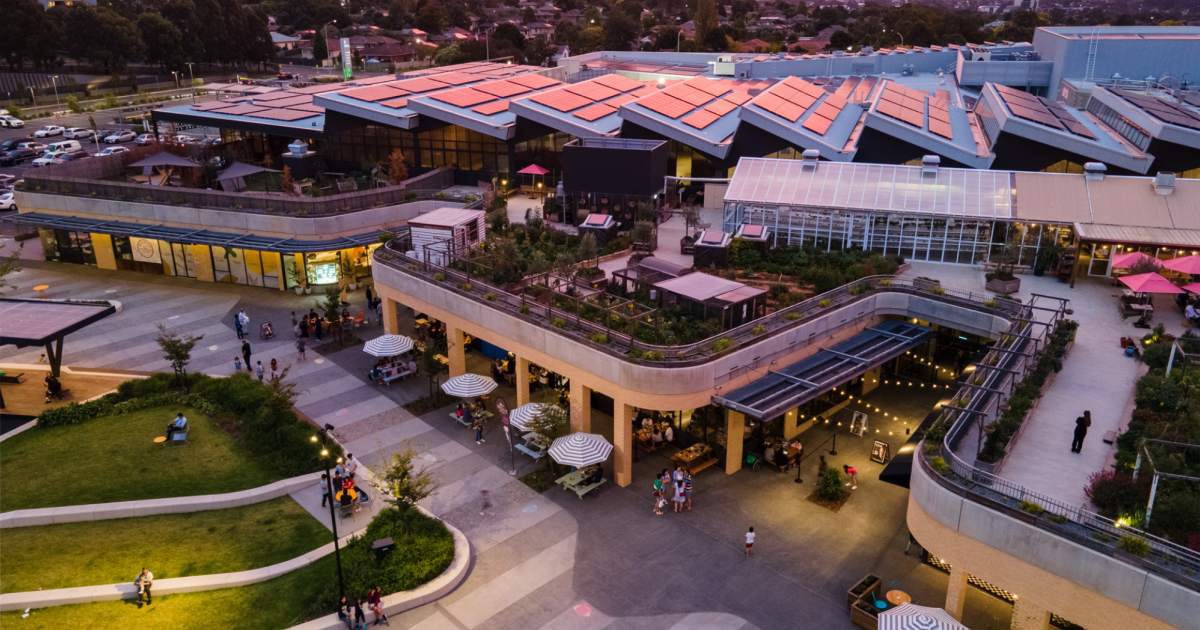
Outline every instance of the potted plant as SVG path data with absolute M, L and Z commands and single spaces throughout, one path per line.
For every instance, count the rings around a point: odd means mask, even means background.
M 1020 290 L 1020 279 L 1013 274 L 1013 257 L 1010 250 L 1006 250 L 997 260 L 995 269 L 987 274 L 985 288 L 989 291 L 1004 295 L 1015 293 Z

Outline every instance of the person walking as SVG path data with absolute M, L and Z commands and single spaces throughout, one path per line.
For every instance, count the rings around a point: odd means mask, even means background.
M 235 332 L 238 340 L 242 340 L 245 336 L 245 330 L 244 326 L 242 322 L 242 311 L 239 310 L 234 316 L 234 320 Z
M 251 362 L 251 357 L 252 353 L 250 344 L 247 340 L 243 340 L 241 347 L 241 353 L 247 370 L 250 371 L 254 368 Z
M 653 480 L 652 487 L 652 497 L 654 514 L 662 516 L 661 509 L 659 503 L 662 498 L 664 488 L 661 474 Z
M 235 373 L 240 372 L 243 366 L 241 357 L 235 355 L 233 362 L 235 370 Z
M 374 294 L 371 287 L 367 286 L 365 289 L 366 311 L 369 312 L 373 310 L 374 302 Z
M 246 313 L 244 309 L 240 309 L 237 315 L 237 319 L 239 335 L 239 339 L 244 338 L 248 333 L 250 329 L 250 318 Z
M 261 360 L 258 360 L 255 369 L 255 373 L 259 381 L 262 382 L 264 379 L 265 370 Z
M 684 484 L 682 480 L 673 483 L 674 488 L 673 499 L 674 508 L 673 509 L 675 513 L 682 512 L 685 501 Z
M 484 425 L 482 415 L 475 415 L 471 422 L 471 426 L 475 433 L 475 440 L 477 445 L 480 445 L 484 443 L 483 433 Z
M 320 490 L 322 494 L 322 501 L 321 506 L 322 508 L 326 507 L 327 503 L 332 501 L 332 497 L 330 493 L 329 478 L 327 473 L 322 473 L 319 481 L 318 482 Z
M 1073 434 L 1073 439 L 1071 449 L 1072 453 L 1081 453 L 1082 446 L 1088 430 L 1091 424 L 1091 417 L 1090 410 L 1085 410 L 1083 415 L 1076 418 L 1076 425 Z
M 300 336 L 295 342 L 295 346 L 297 350 L 298 359 L 302 361 L 306 359 L 306 342 L 304 337 Z
M 135 580 L 135 585 L 137 589 L 138 601 L 138 607 L 141 608 L 143 604 L 148 605 L 152 604 L 152 594 L 151 590 L 153 581 L 153 573 L 144 566 Z
M 745 553 L 746 557 L 751 557 L 753 554 L 753 546 L 755 542 L 756 536 L 754 527 L 751 525 L 745 535 Z
M 685 511 L 691 511 L 693 507 L 693 501 L 694 489 L 693 476 L 691 472 L 686 472 L 684 480 Z
M 368 590 L 367 599 L 368 606 L 375 617 L 373 625 L 385 624 L 390 626 L 390 623 L 382 605 L 382 595 L 381 590 L 377 585 Z

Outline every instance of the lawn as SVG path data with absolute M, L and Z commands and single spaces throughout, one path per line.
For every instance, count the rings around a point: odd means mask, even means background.
M 260 463 L 210 418 L 192 409 L 163 406 L 126 414 L 92 419 L 76 425 L 32 429 L 3 443 L 0 453 L 0 510 L 46 507 L 229 492 L 255 487 L 277 480 L 279 476 Z M 179 410 L 184 412 L 190 423 L 189 443 L 178 447 L 152 443 Z
M 13 592 L 132 581 L 142 566 L 150 567 L 157 579 L 237 571 L 265 566 L 291 559 L 331 541 L 331 533 L 288 496 L 254 505 L 223 510 L 9 529 L 3 530 L 3 552 L 0 558 L 0 592 Z

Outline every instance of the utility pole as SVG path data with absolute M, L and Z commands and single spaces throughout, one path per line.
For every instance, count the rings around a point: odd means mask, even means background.
M 186 64 L 189 69 L 189 85 L 191 90 L 192 100 L 195 104 L 196 93 L 194 81 L 193 68 L 193 62 L 187 62 Z

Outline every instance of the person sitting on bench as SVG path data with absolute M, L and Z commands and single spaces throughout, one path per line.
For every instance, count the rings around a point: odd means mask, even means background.
M 179 412 L 173 421 L 166 427 L 166 436 L 168 441 L 172 441 L 174 433 L 182 433 L 186 434 L 188 422 L 186 418 L 182 412 Z
M 582 485 L 590 485 L 600 483 L 603 479 L 603 470 L 601 466 L 595 464 L 588 467 L 586 476 L 583 478 Z
M 62 385 L 58 378 L 52 375 L 48 375 L 45 377 L 46 399 L 47 402 L 61 398 L 63 393 Z

